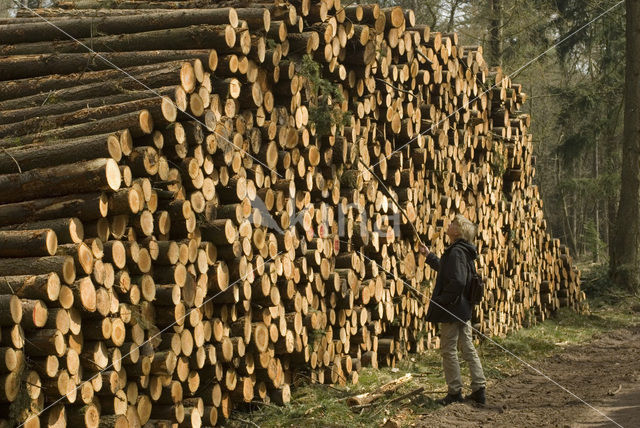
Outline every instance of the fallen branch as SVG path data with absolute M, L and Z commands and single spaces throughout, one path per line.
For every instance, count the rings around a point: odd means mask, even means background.
M 425 388 L 424 387 L 420 387 L 416 389 L 409 392 L 398 397 L 396 397 L 388 401 L 386 404 L 391 404 L 396 402 L 401 401 L 413 395 L 418 394 L 423 392 Z
M 394 391 L 407 382 L 412 379 L 412 375 L 409 373 L 401 377 L 385 384 L 379 387 L 374 391 L 357 395 L 347 399 L 347 404 L 350 406 L 363 406 L 376 400 L 389 393 Z
M 621 383 L 616 389 L 612 391 L 608 391 L 607 395 L 612 396 L 613 396 L 620 392 L 622 388 L 622 387 Z
M 316 410 L 323 407 L 323 405 L 321 404 L 314 406 L 310 408 L 304 412 L 304 415 L 307 416 L 312 413 Z

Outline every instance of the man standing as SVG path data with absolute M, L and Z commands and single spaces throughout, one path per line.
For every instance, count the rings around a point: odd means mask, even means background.
M 472 244 L 477 232 L 477 227 L 462 215 L 457 215 L 450 224 L 446 233 L 451 243 L 440 259 L 425 246 L 421 245 L 420 252 L 426 256 L 426 262 L 438 272 L 434 290 L 426 317 L 427 321 L 440 324 L 440 342 L 444 373 L 448 388 L 448 394 L 437 402 L 443 405 L 463 401 L 462 386 L 458 356 L 458 345 L 462 352 L 462 356 L 469 366 L 472 380 L 471 384 L 472 394 L 466 397 L 480 404 L 485 404 L 485 388 L 486 382 L 481 363 L 473 343 L 471 321 L 472 306 L 465 293 L 472 273 L 470 266 L 477 256 L 476 246 Z

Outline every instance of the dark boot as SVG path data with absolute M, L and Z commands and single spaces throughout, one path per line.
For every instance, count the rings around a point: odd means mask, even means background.
M 463 400 L 462 394 L 459 392 L 455 394 L 448 393 L 444 398 L 437 400 L 437 403 L 442 405 L 445 406 L 455 402 L 462 402 Z
M 465 397 L 465 399 L 471 400 L 479 404 L 483 404 L 483 406 L 486 402 L 485 389 L 485 387 L 483 387 L 473 392 L 469 395 Z

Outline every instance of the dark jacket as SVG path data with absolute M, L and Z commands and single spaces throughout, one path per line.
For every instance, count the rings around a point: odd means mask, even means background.
M 426 317 L 427 322 L 446 322 L 467 321 L 471 319 L 472 311 L 472 306 L 465 296 L 465 290 L 471 275 L 469 263 L 477 258 L 477 250 L 475 246 L 464 240 L 460 239 L 447 248 L 440 259 L 433 253 L 428 254 L 426 261 L 433 269 L 438 271 L 436 283 Z

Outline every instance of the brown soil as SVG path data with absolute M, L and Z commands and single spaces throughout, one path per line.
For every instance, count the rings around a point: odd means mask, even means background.
M 626 329 L 615 330 L 596 338 L 586 345 L 568 347 L 562 352 L 545 360 L 530 364 L 574 394 L 568 393 L 538 373 L 528 369 L 515 376 L 494 382 L 489 382 L 487 389 L 487 405 L 482 407 L 467 402 L 453 404 L 426 415 L 416 426 L 421 427 L 556 427 L 569 428 L 640 427 L 640 325 Z

